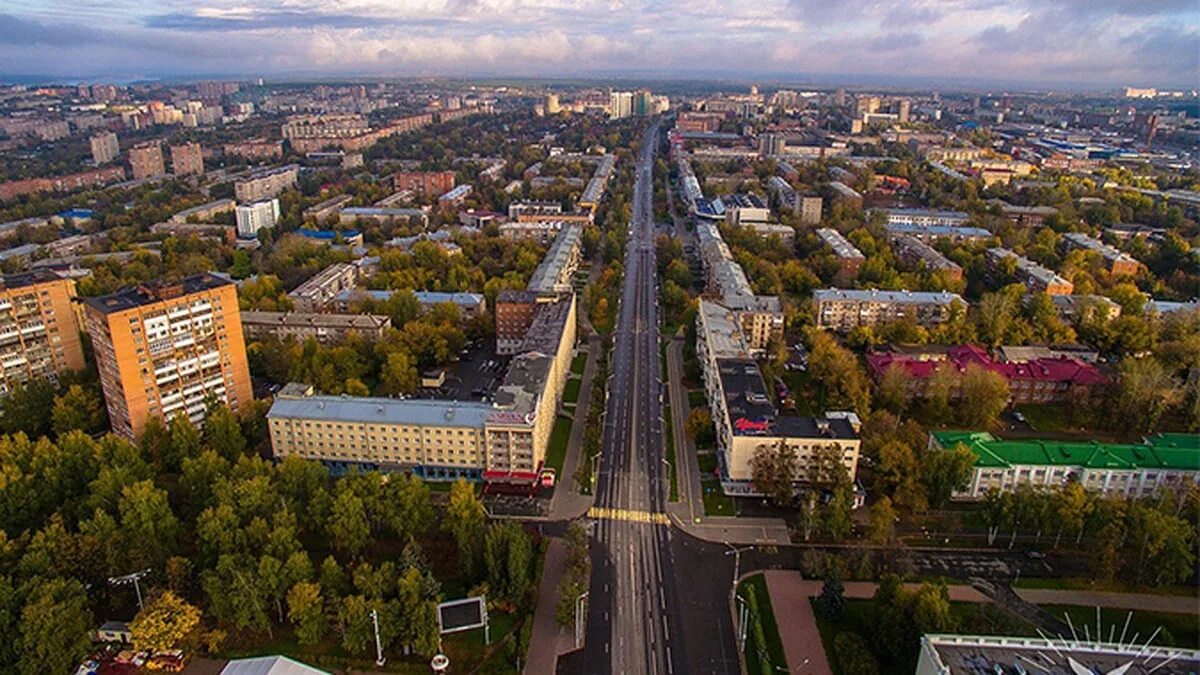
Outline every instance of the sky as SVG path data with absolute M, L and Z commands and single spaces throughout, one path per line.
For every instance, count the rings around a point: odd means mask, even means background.
M 213 76 L 284 78 L 308 76 L 577 76 L 645 72 L 685 76 L 705 73 L 803 75 L 812 81 L 854 74 L 880 85 L 923 78 L 981 82 L 1010 82 L 1052 88 L 1147 86 L 1193 88 L 1200 84 L 1200 3 L 1195 0 L 605 0 L 4 0 L 0 5 L 0 77 L 39 75 L 75 81 L 114 78 Z

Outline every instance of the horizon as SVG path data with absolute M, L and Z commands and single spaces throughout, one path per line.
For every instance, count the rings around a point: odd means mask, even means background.
M 230 78 L 302 81 L 331 78 L 606 78 L 651 71 L 646 80 L 734 78 L 746 82 L 766 78 L 822 85 L 849 82 L 859 85 L 1017 87 L 1035 90 L 1097 91 L 1129 86 L 1192 90 L 1200 80 L 1200 8 L 1189 2 L 1170 0 L 1127 6 L 1115 1 L 1029 0 L 997 6 L 980 0 L 894 4 L 860 0 L 833 9 L 810 0 L 773 0 L 755 7 L 725 8 L 700 0 L 672 4 L 621 0 L 565 4 L 494 0 L 456 0 L 390 5 L 377 0 L 318 3 L 307 0 L 272 0 L 248 4 L 219 0 L 198 6 L 173 0 L 162 3 L 128 0 L 102 6 L 87 1 L 62 8 L 41 0 L 17 0 L 0 18 L 0 57 L 7 65 L 0 78 L 33 81 L 185 81 L 197 78 Z

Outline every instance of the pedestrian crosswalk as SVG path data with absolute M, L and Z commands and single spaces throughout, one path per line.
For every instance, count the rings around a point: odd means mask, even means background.
M 615 520 L 653 524 L 668 525 L 669 521 L 665 513 L 625 509 L 621 508 L 600 507 L 592 506 L 587 513 L 588 517 L 596 519 L 609 520 Z

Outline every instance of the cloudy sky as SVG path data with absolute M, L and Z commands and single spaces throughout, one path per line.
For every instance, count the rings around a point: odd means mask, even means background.
M 862 75 L 884 86 L 892 76 L 1053 85 L 1195 87 L 1200 80 L 1200 3 L 1195 0 L 575 0 L 4 0 L 0 5 L 0 75 L 44 75 L 65 78 L 213 75 L 261 76 L 348 75 L 577 75 L 647 71 L 665 74 L 735 73 L 820 76 Z

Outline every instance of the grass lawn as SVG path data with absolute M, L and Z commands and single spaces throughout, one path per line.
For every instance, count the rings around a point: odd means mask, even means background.
M 835 675 L 841 675 L 833 643 L 838 633 L 855 632 L 871 646 L 881 673 L 907 673 L 915 671 L 917 650 L 915 644 L 909 658 L 905 657 L 898 662 L 882 650 L 873 641 L 878 623 L 875 601 L 867 599 L 846 599 L 843 616 L 840 621 L 832 622 L 823 618 L 818 600 L 815 596 L 810 600 L 827 657 Z M 1035 636 L 1036 632 L 1031 625 L 1014 619 L 990 603 L 973 603 L 951 602 L 951 613 L 957 624 L 956 632 L 965 634 Z
M 737 516 L 733 499 L 723 493 L 719 482 L 706 480 L 701 482 L 705 515 L 710 516 Z
M 764 575 L 758 574 L 747 578 L 738 585 L 737 594 L 751 607 L 751 616 L 745 644 L 746 669 L 748 673 L 778 672 L 787 670 L 787 664 Z M 757 626 L 761 626 L 761 643 L 759 643 Z M 764 659 L 769 660 L 769 664 L 763 663 Z
M 1076 590 L 1164 595 L 1175 595 L 1196 597 L 1200 596 L 1200 587 L 1184 585 L 1163 586 L 1159 587 L 1137 586 L 1116 581 L 1110 584 L 1101 584 L 1093 582 L 1089 579 L 1074 577 L 1056 578 L 1024 577 L 1015 581 L 1012 585 L 1018 588 L 1030 588 Z
M 581 376 L 585 366 L 588 356 L 587 352 L 579 352 L 574 358 L 571 365 L 571 371 L 574 375 Z
M 1161 626 L 1161 630 L 1153 641 L 1153 645 L 1178 647 L 1193 649 L 1200 648 L 1200 622 L 1194 614 L 1184 614 L 1157 612 L 1133 611 L 1125 637 L 1125 642 L 1129 642 L 1134 635 L 1139 635 L 1138 643 L 1143 644 Z M 1097 627 L 1096 607 L 1060 605 L 1040 605 L 1044 609 L 1060 619 L 1069 614 L 1072 623 L 1081 637 L 1084 635 L 1084 626 L 1088 626 L 1089 633 L 1094 639 Z M 1112 626 L 1116 626 L 1113 641 L 1118 640 L 1130 610 L 1101 608 L 1101 632 L 1107 642 Z
M 663 425 L 667 431 L 664 435 L 665 457 L 669 465 L 670 473 L 669 496 L 669 501 L 674 502 L 679 501 L 676 460 L 676 453 L 672 423 L 671 408 L 669 404 L 664 404 L 663 411 L 664 422 Z
M 1070 431 L 1069 414 L 1067 407 L 1059 404 L 1023 404 L 1016 406 L 1016 410 L 1023 414 L 1034 430 L 1042 432 L 1063 432 Z
M 580 379 L 572 377 L 567 380 L 564 386 L 563 397 L 563 402 L 567 404 L 576 404 L 580 393 L 581 383 Z
M 715 452 L 697 452 L 698 465 L 702 478 L 712 476 L 717 468 L 717 458 Z
M 555 469 L 557 476 L 561 479 L 572 423 L 571 418 L 559 414 L 556 420 L 549 441 L 546 458 L 546 465 Z
M 698 390 L 689 390 L 687 395 L 688 399 L 689 407 L 692 408 L 706 407 L 707 405 L 705 393 L 703 390 L 696 389 Z

